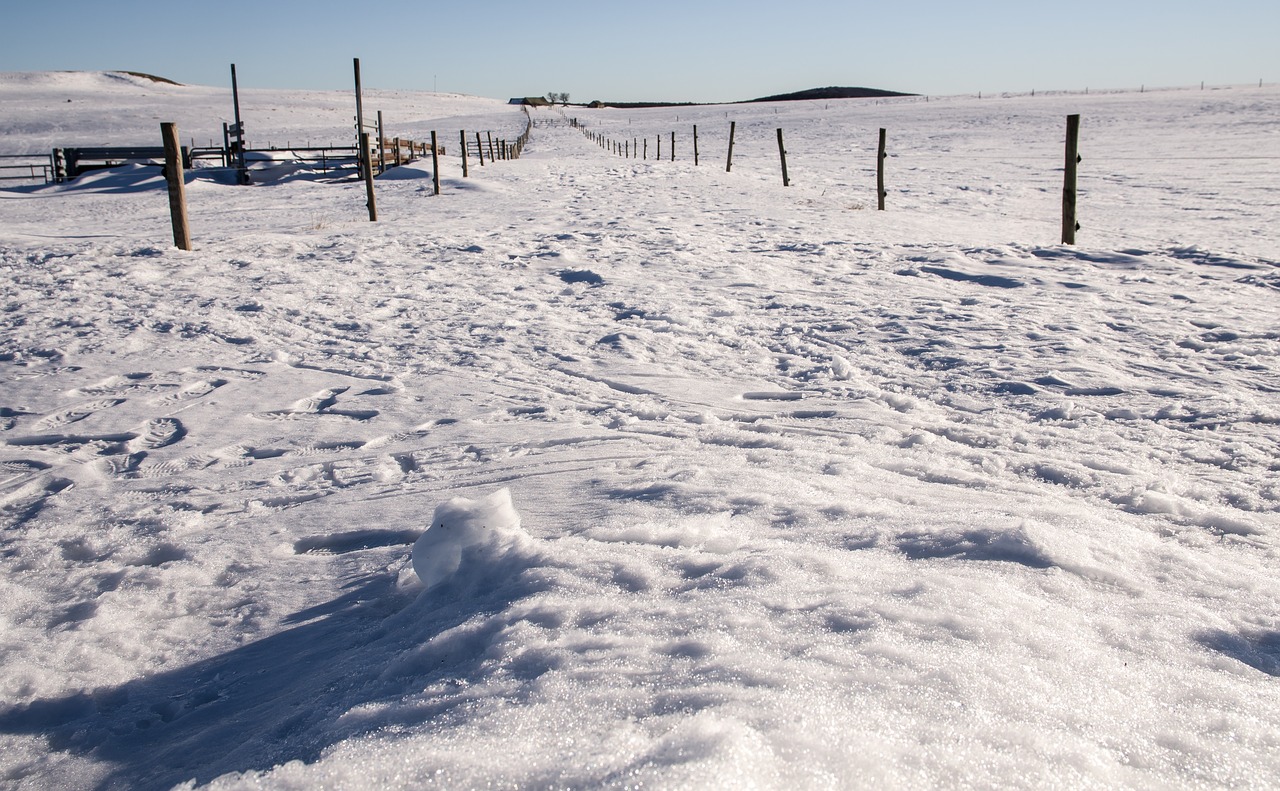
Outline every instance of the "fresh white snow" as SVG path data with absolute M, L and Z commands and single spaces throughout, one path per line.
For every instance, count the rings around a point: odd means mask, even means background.
M 153 166 L 101 171 L 64 185 L 0 187 L 0 786 L 17 789 L 616 788 L 1275 787 L 1280 753 L 1280 368 L 1280 89 L 1270 88 L 847 101 L 636 110 L 540 109 L 525 157 L 460 172 L 458 130 L 519 136 L 525 113 L 494 99 L 369 91 L 365 109 L 384 109 L 391 135 L 442 139 L 442 195 L 433 196 L 429 160 L 377 180 L 379 223 L 366 222 L 363 185 L 280 168 L 241 188 L 211 168 L 187 174 L 194 251 L 172 248 L 164 183 Z M 158 144 L 160 121 L 177 121 L 183 138 L 220 139 L 230 91 L 97 74 L 0 74 L 0 153 L 44 152 L 56 145 Z M 241 98 L 250 141 L 348 145 L 354 108 L 350 94 L 254 90 Z M 1079 246 L 1058 245 L 1065 115 L 1082 114 Z M 649 161 L 614 157 L 567 123 L 573 118 L 617 141 L 649 139 Z M 889 129 L 888 212 L 874 211 L 877 128 Z M 775 129 L 784 129 L 792 187 L 782 187 Z M 724 172 L 729 121 L 737 122 L 733 172 Z

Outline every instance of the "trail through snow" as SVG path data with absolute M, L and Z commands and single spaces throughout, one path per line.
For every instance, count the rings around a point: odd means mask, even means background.
M 1276 582 L 1280 441 L 1276 130 L 1280 94 L 1269 88 L 1216 92 L 642 110 L 541 110 L 525 157 L 461 173 L 446 156 L 440 197 L 421 162 L 378 181 L 379 223 L 363 222 L 363 185 L 287 177 L 241 189 L 197 170 L 188 181 L 194 252 L 170 249 L 163 184 L 153 168 L 102 171 L 68 185 L 1 190 L 0 395 L 0 782 L 14 788 L 703 787 L 1265 787 L 1276 784 L 1280 590 Z M 519 135 L 525 116 L 493 101 L 403 96 L 408 132 L 482 127 Z M 1062 117 L 1085 114 L 1083 213 L 1082 246 L 1055 245 Z M 54 111 L 61 77 L 0 79 L 17 109 L 4 134 L 37 150 L 67 128 Z M 680 132 L 675 162 L 616 158 L 567 123 L 573 115 L 615 139 Z M 869 211 L 876 126 L 896 128 L 889 212 Z M 1172 157 L 1224 129 L 1225 155 L 1274 157 L 1174 168 Z M 315 97 L 262 94 L 288 113 L 281 135 L 324 125 L 305 111 Z M 785 125 L 794 188 L 781 187 L 768 134 Z M 222 99 L 214 90 L 149 87 L 198 109 Z M 729 119 L 739 124 L 733 173 L 713 156 Z M 699 124 L 702 163 L 691 160 L 691 124 Z

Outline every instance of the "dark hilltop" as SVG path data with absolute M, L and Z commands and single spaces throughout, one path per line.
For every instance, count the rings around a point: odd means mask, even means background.
M 916 94 L 860 87 L 837 87 L 833 86 L 805 90 L 796 92 L 734 102 L 714 102 L 710 103 L 688 102 L 592 102 L 589 106 L 618 108 L 622 109 L 637 108 L 698 106 L 768 102 L 857 98 L 878 98 L 912 96 Z

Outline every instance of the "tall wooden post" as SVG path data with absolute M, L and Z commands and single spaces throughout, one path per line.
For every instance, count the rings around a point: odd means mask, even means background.
M 729 136 L 728 153 L 726 163 L 726 172 L 731 172 L 734 141 L 736 126 L 736 121 L 730 123 L 731 124 Z
M 675 160 L 674 146 L 675 142 L 675 134 L 673 130 L 670 134 L 670 161 L 674 162 Z
M 356 105 L 356 121 L 357 143 L 360 144 L 361 138 L 365 131 L 364 126 L 362 104 L 362 94 L 360 64 L 359 58 L 353 58 Z M 369 167 L 365 154 L 367 150 L 367 146 L 362 146 L 358 159 L 358 167 L 363 175 L 364 170 Z
M 467 145 L 465 130 L 460 130 L 460 142 L 462 161 L 463 178 L 468 177 L 468 168 Z
M 486 132 L 491 162 L 495 157 L 494 150 L 494 144 L 491 132 Z
M 237 184 L 248 185 L 250 181 L 245 160 L 244 143 L 244 129 L 241 117 L 238 95 L 238 85 L 235 64 L 231 64 L 231 72 L 233 95 L 233 101 L 235 121 L 235 128 L 239 136 L 239 142 L 235 158 L 237 174 Z
M 1062 231 L 1062 244 L 1075 244 L 1075 234 L 1079 227 L 1077 219 L 1077 166 L 1081 159 L 1078 152 L 1078 140 L 1080 119 L 1080 115 L 1068 115 L 1067 126 L 1064 177 Z
M 483 167 L 485 163 L 482 140 L 480 132 L 478 130 L 475 134 L 477 145 L 477 153 L 480 165 Z
M 877 202 L 878 210 L 885 210 L 885 200 L 886 196 L 885 185 L 885 161 L 887 156 L 886 149 L 886 129 L 880 127 L 877 161 Z
M 433 130 L 431 133 L 431 148 L 433 171 L 433 178 L 434 194 L 439 196 L 440 192 L 439 163 L 437 140 L 437 133 Z
M 644 140 L 643 151 L 643 159 L 647 162 L 647 136 Z
M 362 148 L 365 153 L 366 160 L 369 164 L 365 169 L 364 177 L 366 186 L 368 212 L 370 221 L 377 222 L 377 216 L 376 199 L 374 189 L 372 164 L 369 160 L 371 159 L 368 154 L 370 142 L 370 135 L 366 132 L 361 132 L 361 144 Z
M 656 159 L 660 162 L 662 158 L 661 151 L 661 136 L 660 134 L 656 136 L 657 144 L 657 154 Z
M 790 185 L 786 161 L 786 154 L 783 142 L 783 132 L 782 128 L 777 128 L 777 137 L 781 163 L 782 174 L 784 187 Z
M 174 240 L 174 244 L 179 248 L 188 251 L 192 249 L 188 219 L 183 166 L 183 161 L 176 122 L 163 122 L 161 126 L 166 165 L 165 169 Z
M 698 136 L 697 125 L 693 125 L 693 145 L 695 166 L 699 165 L 699 159 Z

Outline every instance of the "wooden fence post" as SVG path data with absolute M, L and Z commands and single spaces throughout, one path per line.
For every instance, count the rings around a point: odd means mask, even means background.
M 188 219 L 182 155 L 176 122 L 163 122 L 161 126 L 166 165 L 165 169 L 174 241 L 175 245 L 181 250 L 192 250 Z
M 643 159 L 647 162 L 647 136 L 644 140 L 643 151 Z
M 235 121 L 235 127 L 237 131 L 239 141 L 235 158 L 237 174 L 237 183 L 241 185 L 248 185 L 250 180 L 245 159 L 244 126 L 241 118 L 238 91 L 238 85 L 235 64 L 231 64 L 231 72 Z M 223 132 L 228 140 L 227 149 L 230 149 L 228 132 Z
M 370 166 L 365 168 L 365 172 L 364 177 L 366 186 L 367 198 L 367 205 L 369 213 L 369 218 L 371 222 L 377 222 L 377 214 L 376 201 L 373 180 L 373 173 L 371 159 L 368 154 L 370 143 L 370 135 L 366 132 L 361 132 L 361 145 Z
M 487 139 L 489 148 L 490 158 L 492 161 L 494 158 L 494 144 L 491 132 L 486 132 Z
M 460 135 L 462 163 L 463 177 L 467 178 L 468 176 L 467 143 L 465 130 L 461 130 Z
M 777 128 L 777 137 L 781 163 L 782 174 L 784 187 L 790 185 L 788 174 L 786 160 L 786 154 L 783 142 L 783 132 L 782 128 Z
M 660 134 L 656 136 L 657 144 L 657 153 L 656 160 L 660 162 L 662 158 L 661 149 L 661 136 Z
M 697 125 L 693 125 L 693 145 L 695 166 L 699 165 L 699 157 L 698 136 Z
M 733 150 L 736 125 L 736 121 L 733 121 L 730 128 L 727 159 L 726 164 L 726 172 L 731 172 Z
M 884 173 L 886 155 L 886 129 L 880 127 L 877 161 L 877 196 L 878 210 L 885 210 L 885 199 L 886 197 Z
M 439 196 L 440 192 L 439 163 L 437 141 L 437 133 L 433 130 L 431 133 L 431 148 L 433 171 L 433 178 L 434 194 Z
M 475 134 L 477 145 L 477 153 L 480 165 L 483 167 L 485 163 L 483 152 L 483 145 L 481 135 L 478 130 Z
M 1079 227 L 1077 220 L 1077 166 L 1081 159 L 1078 152 L 1078 140 L 1080 116 L 1075 114 L 1067 116 L 1067 126 L 1064 177 L 1062 231 L 1062 244 L 1075 244 L 1075 234 Z
M 670 161 L 675 162 L 675 154 L 674 150 L 675 140 L 675 134 L 673 130 L 670 134 L 670 146 L 671 150 L 670 155 Z
M 360 58 L 353 58 L 357 118 L 356 119 L 357 143 L 361 142 L 361 136 L 364 132 L 364 126 L 362 104 L 362 92 L 360 66 Z M 364 169 L 369 166 L 363 150 L 357 158 L 358 168 L 362 175 Z
M 385 136 L 382 111 L 378 109 L 377 114 L 377 132 L 378 150 L 379 174 L 383 173 L 386 169 L 385 150 Z

